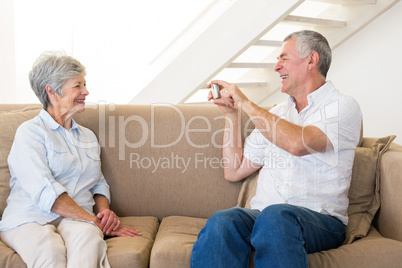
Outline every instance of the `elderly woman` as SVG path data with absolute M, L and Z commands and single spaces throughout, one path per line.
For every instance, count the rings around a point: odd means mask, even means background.
M 43 105 L 43 107 L 38 116 L 24 123 L 18 128 L 8 160 L 11 176 L 10 184 L 11 192 L 0 225 L 0 236 L 2 241 L 15 250 L 29 267 L 110 267 L 106 255 L 107 247 L 102 235 L 134 237 L 141 234 L 131 227 L 121 225 L 118 216 L 109 209 L 110 196 L 109 187 L 103 176 L 100 166 L 100 147 L 93 132 L 77 124 L 73 119 L 73 115 L 85 111 L 85 99 L 88 94 L 85 78 L 85 67 L 74 58 L 56 53 L 43 53 L 35 63 L 29 75 L 31 87 Z

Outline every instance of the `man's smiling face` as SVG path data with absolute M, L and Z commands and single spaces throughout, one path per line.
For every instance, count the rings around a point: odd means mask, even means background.
M 275 69 L 279 74 L 282 80 L 281 92 L 294 96 L 296 92 L 297 94 L 297 89 L 301 87 L 305 80 L 308 69 L 308 57 L 301 60 L 298 50 L 296 49 L 296 45 L 297 39 L 291 39 L 283 43 L 281 52 L 276 65 L 275 64 Z

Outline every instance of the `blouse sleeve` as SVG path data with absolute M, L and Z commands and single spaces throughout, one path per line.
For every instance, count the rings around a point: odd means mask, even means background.
M 67 191 L 64 186 L 57 182 L 52 175 L 51 170 L 49 169 L 45 144 L 45 140 L 40 129 L 36 125 L 22 124 L 17 130 L 14 141 L 8 159 L 11 176 L 10 185 L 12 188 L 16 181 L 19 181 L 22 188 L 32 199 L 35 204 L 43 211 L 50 212 L 55 201 L 59 195 Z

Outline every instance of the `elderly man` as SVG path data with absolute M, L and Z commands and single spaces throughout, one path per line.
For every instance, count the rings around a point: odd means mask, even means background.
M 338 247 L 343 243 L 347 221 L 348 195 L 355 149 L 359 140 L 362 116 L 358 103 L 354 100 L 339 93 L 326 78 L 331 61 L 331 50 L 325 37 L 315 31 L 301 31 L 289 35 L 285 38 L 275 69 L 279 74 L 282 81 L 281 91 L 289 95 L 288 101 L 278 105 L 268 111 L 251 102 L 235 84 L 230 84 L 224 81 L 212 81 L 211 84 L 218 84 L 222 98 L 213 100 L 226 116 L 227 128 L 231 128 L 231 132 L 225 132 L 223 144 L 230 144 L 223 149 L 223 155 L 227 159 L 224 171 L 226 180 L 240 181 L 260 168 L 257 191 L 251 202 L 251 209 L 237 207 L 215 213 L 207 222 L 194 246 L 191 260 L 192 267 L 248 267 L 251 250 L 255 250 L 254 263 L 256 267 L 308 267 L 307 254 Z M 244 111 L 252 121 L 256 128 L 242 145 L 238 123 L 236 119 L 240 110 Z M 273 165 L 278 159 L 287 164 L 280 167 Z M 213 99 L 210 93 L 209 100 Z

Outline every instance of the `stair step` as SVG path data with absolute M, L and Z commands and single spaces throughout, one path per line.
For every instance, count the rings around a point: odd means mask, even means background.
M 311 0 L 317 2 L 321 2 L 335 4 L 339 5 L 350 4 L 356 3 L 369 4 L 376 4 L 377 1 L 375 0 Z
M 341 21 L 324 19 L 314 18 L 298 16 L 288 15 L 284 20 L 284 21 L 291 22 L 301 23 L 318 25 L 322 26 L 341 27 L 346 27 L 347 23 L 345 21 Z
M 281 47 L 283 42 L 281 41 L 265 40 L 258 40 L 257 42 L 252 45 L 257 46 L 264 46 L 277 47 Z
M 239 88 L 247 88 L 260 87 L 264 87 L 268 85 L 268 83 L 266 82 L 235 82 L 232 84 L 236 84 Z M 208 88 L 201 88 L 200 87 L 199 92 L 208 92 L 212 89 Z
M 277 64 L 273 63 L 231 63 L 225 68 L 275 68 L 273 67 Z
M 234 83 L 240 88 L 244 88 L 261 87 L 265 87 L 267 86 L 267 82 L 241 82 L 237 83 Z

